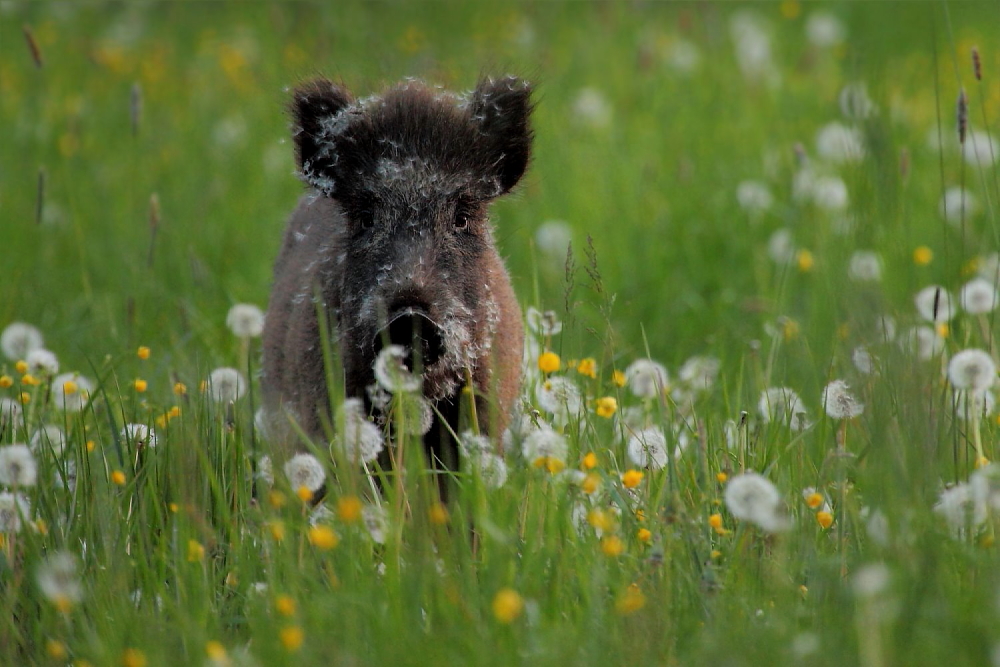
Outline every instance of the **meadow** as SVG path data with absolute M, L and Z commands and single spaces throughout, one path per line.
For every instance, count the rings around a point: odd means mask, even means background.
M 178 2 L 0 2 L 0 665 L 339 664 L 1000 665 L 1000 438 L 995 397 L 1000 230 L 997 124 L 1000 111 L 1000 4 L 983 2 L 546 2 Z M 311 448 L 312 459 L 271 461 L 268 437 L 257 422 L 260 344 L 254 308 L 265 308 L 284 223 L 305 187 L 296 177 L 286 109 L 289 86 L 322 73 L 363 95 L 410 75 L 461 92 L 484 74 L 511 72 L 537 81 L 534 160 L 516 194 L 495 203 L 490 217 L 527 319 L 524 397 L 509 431 L 487 443 L 460 432 L 466 458 L 447 506 L 433 499 L 434 480 L 419 456 L 406 456 L 405 475 L 350 464 L 347 432 Z M 419 453 L 411 435 L 389 445 Z M 412 397 L 396 395 L 401 420 Z

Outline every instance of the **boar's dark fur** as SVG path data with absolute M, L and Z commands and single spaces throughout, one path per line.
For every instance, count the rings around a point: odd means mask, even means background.
M 503 428 L 519 389 L 523 336 L 521 316 L 506 270 L 497 251 L 487 213 L 488 204 L 517 185 L 528 165 L 532 139 L 530 85 L 518 78 L 483 79 L 473 91 L 461 97 L 408 80 L 377 96 L 356 101 L 345 88 L 327 80 L 315 80 L 296 89 L 291 106 L 296 157 L 301 177 L 311 189 L 291 216 L 274 269 L 274 283 L 264 329 L 263 398 L 270 436 L 287 454 L 298 448 L 293 421 L 309 436 L 324 441 L 331 418 L 320 331 L 320 313 L 327 313 L 342 365 L 346 395 L 361 398 L 378 417 L 378 401 L 373 402 L 373 362 L 389 331 L 404 346 L 412 341 L 409 328 L 396 333 L 391 323 L 422 324 L 423 394 L 456 430 L 468 371 L 476 389 L 479 424 L 493 434 Z M 448 470 L 457 466 L 457 448 L 437 416 L 424 441 L 432 462 Z

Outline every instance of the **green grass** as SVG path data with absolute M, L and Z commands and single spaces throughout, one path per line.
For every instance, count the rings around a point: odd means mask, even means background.
M 218 641 L 232 664 L 743 664 L 982 665 L 998 659 L 1000 607 L 996 512 L 958 536 L 933 508 L 946 485 L 967 481 L 973 469 L 975 428 L 955 415 L 943 369 L 965 347 L 997 352 L 995 315 L 955 317 L 940 355 L 925 362 L 876 336 L 877 317 L 893 316 L 900 331 L 920 323 L 912 297 L 931 283 L 956 291 L 975 273 L 973 260 L 1000 249 L 997 169 L 928 146 L 928 132 L 955 143 L 955 100 L 964 86 L 972 128 L 996 130 L 1000 109 L 1000 7 L 995 3 L 334 3 L 186 2 L 114 5 L 0 2 L 0 329 L 17 320 L 37 324 L 65 371 L 78 371 L 96 383 L 86 410 L 65 414 L 47 399 L 49 387 L 25 385 L 12 360 L 0 360 L 1 398 L 30 394 L 22 419 L 0 430 L 0 445 L 28 441 L 42 424 L 57 424 L 68 434 L 65 453 L 37 450 L 39 484 L 21 491 L 31 502 L 30 526 L 0 535 L 0 664 L 199 665 Z M 337 502 L 357 496 L 375 502 L 365 476 L 316 449 L 326 463 L 335 549 L 310 544 L 308 512 L 275 464 L 275 488 L 259 481 L 253 498 L 251 458 L 269 448 L 253 424 L 259 386 L 231 406 L 216 406 L 198 386 L 214 367 L 258 365 L 259 340 L 245 346 L 225 328 L 226 312 L 237 301 L 265 305 L 283 225 L 299 194 L 284 110 L 287 87 L 318 73 L 340 78 L 361 95 L 410 74 L 463 91 L 482 73 L 510 71 L 538 80 L 535 161 L 517 193 L 493 206 L 495 232 L 523 304 L 557 311 L 565 329 L 546 344 L 563 358 L 561 371 L 587 396 L 584 426 L 567 426 L 566 470 L 580 470 L 586 453 L 596 454 L 599 489 L 588 495 L 578 481 L 508 453 L 509 479 L 499 490 L 464 472 L 443 523 L 416 446 L 408 442 L 405 483 L 385 472 L 389 531 L 380 545 Z M 684 453 L 628 491 L 619 476 L 630 468 L 622 423 L 595 415 L 592 400 L 606 395 L 643 412 L 643 420 L 690 439 Z M 715 383 L 686 406 L 677 396 L 643 400 L 612 383 L 612 373 L 647 355 L 666 364 L 679 390 L 678 369 L 693 354 L 717 357 L 722 367 Z M 862 81 L 880 112 L 855 123 L 866 144 L 865 160 L 834 166 L 817 155 L 816 132 L 841 116 L 837 96 L 852 81 Z M 746 469 L 764 473 L 778 488 L 792 528 L 773 536 L 734 516 L 723 501 L 725 482 Z M 775 86 L 743 76 L 730 33 L 734 14 L 749 8 L 769 26 Z M 854 224 L 792 196 L 800 143 L 815 169 L 845 180 Z M 83 596 L 60 610 L 35 582 L 46 558 L 61 550 L 75 554 Z M 801 395 L 813 426 L 801 433 L 760 418 L 757 398 L 770 386 L 789 386 Z M 836 378 L 846 379 L 866 410 L 846 424 L 824 416 L 820 391 Z M 573 235 L 572 271 L 535 245 L 535 230 L 550 218 L 568 221 Z M 943 189 L 965 182 L 983 210 L 951 226 L 937 212 Z M 823 10 L 839 18 L 848 38 L 839 46 L 817 48 L 804 33 L 808 17 Z M 741 210 L 735 190 L 747 178 L 767 183 L 775 204 L 758 217 Z M 881 282 L 850 281 L 846 265 L 856 249 L 876 250 L 884 261 Z M 587 123 L 573 108 L 585 88 L 597 89 L 611 110 L 608 123 Z M 889 583 L 872 599 L 856 591 L 857 572 L 879 563 L 890 572 Z M 768 239 L 786 227 L 802 252 L 785 265 L 768 258 Z M 578 502 L 611 514 L 604 538 L 572 518 Z M 667 62 L 679 39 L 697 47 L 701 64 L 688 74 Z M 808 486 L 823 493 L 835 522 L 824 530 L 801 495 Z M 142 449 L 119 434 L 128 422 L 153 426 L 159 444 Z M 978 427 L 988 457 L 995 458 L 1000 426 L 992 413 Z M 850 357 L 861 344 L 878 358 L 877 374 L 860 374 Z M 888 519 L 888 540 L 872 539 L 864 517 L 878 509 Z M 505 588 L 524 604 L 505 619 L 493 606 Z M 569 361 L 596 358 L 597 378 L 584 377 Z M 973 79 L 969 52 L 982 52 L 983 81 Z M 133 133 L 132 89 L 141 91 L 141 112 Z M 24 27 L 40 49 L 42 68 L 33 64 Z M 36 220 L 39 172 L 44 174 L 41 221 Z M 913 262 L 920 245 L 934 253 L 928 264 Z M 75 467 L 75 487 L 52 483 Z M 732 447 L 726 426 L 744 413 Z M 155 239 L 150 224 L 153 195 L 159 203 Z M 721 514 L 723 533 L 709 527 L 712 514 Z M 181 416 L 156 423 L 174 405 Z

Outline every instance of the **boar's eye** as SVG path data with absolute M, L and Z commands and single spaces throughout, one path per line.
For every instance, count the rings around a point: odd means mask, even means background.
M 352 217 L 358 229 L 367 231 L 374 225 L 375 213 L 374 199 L 367 197 L 359 197 L 353 207 Z
M 473 206 L 467 202 L 460 201 L 456 204 L 454 216 L 454 228 L 457 230 L 468 230 L 475 212 Z

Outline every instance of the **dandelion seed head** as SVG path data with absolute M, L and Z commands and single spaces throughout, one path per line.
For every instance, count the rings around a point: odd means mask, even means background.
M 57 407 L 67 412 L 79 412 L 86 406 L 93 391 L 93 385 L 89 379 L 76 373 L 66 373 L 56 376 L 51 383 L 51 401 Z
M 157 444 L 157 437 L 155 432 L 148 426 L 144 424 L 134 423 L 128 423 L 122 429 L 120 435 L 122 439 L 131 444 L 137 449 L 147 447 L 154 448 Z
M 724 495 L 726 506 L 735 518 L 750 522 L 771 533 L 782 532 L 789 527 L 788 519 L 783 515 L 781 495 L 775 486 L 763 476 L 753 472 L 748 472 L 732 477 L 727 484 Z
M 847 209 L 850 199 L 846 184 L 841 178 L 834 176 L 822 176 L 816 178 L 812 185 L 811 196 L 813 204 L 818 208 L 827 212 L 838 212 Z
M 210 396 L 215 402 L 227 404 L 237 401 L 247 392 L 247 381 L 237 369 L 228 367 L 221 367 L 213 370 L 209 375 L 206 381 L 206 385 Z
M 990 285 L 996 287 L 1000 281 L 1000 253 L 995 252 L 986 255 L 978 256 L 976 263 L 976 270 L 978 275 L 990 283 Z
M 964 391 L 960 390 L 955 392 L 954 401 L 954 410 L 956 417 L 962 420 L 983 419 L 993 415 L 996 410 L 996 396 L 991 390 L 977 391 Z
M 996 380 L 997 370 L 995 363 L 989 353 L 979 349 L 967 349 L 955 354 L 949 362 L 947 371 L 948 379 L 955 388 L 975 392 L 982 392 L 992 387 Z
M 12 399 L 4 397 L 0 397 L 0 429 L 6 428 L 9 425 L 17 425 L 21 422 L 22 412 L 21 405 L 16 401 Z
M 846 39 L 847 31 L 842 21 L 832 13 L 822 10 L 811 12 L 804 25 L 807 38 L 812 45 L 819 48 L 827 48 L 839 45 Z
M 928 326 L 917 326 L 904 332 L 899 341 L 900 347 L 906 352 L 916 355 L 918 359 L 925 361 L 934 358 L 944 351 L 944 341 L 935 330 Z
M 853 253 L 849 261 L 848 272 L 849 278 L 855 281 L 864 282 L 879 282 L 882 278 L 882 262 L 879 254 L 873 251 L 859 250 Z
M 336 440 L 347 460 L 355 464 L 368 463 L 375 460 L 384 448 L 384 441 L 381 429 L 366 417 L 361 399 L 355 398 L 347 398 L 341 406 L 338 412 L 339 422 L 343 435 Z M 310 487 L 311 492 L 317 490 Z
M 583 403 L 582 397 L 578 388 L 572 381 L 565 377 L 555 376 L 542 381 L 537 385 L 535 394 L 539 407 L 553 415 L 555 422 L 561 425 L 568 423 L 569 419 L 575 417 L 580 413 Z
M 867 86 L 862 82 L 852 82 L 844 86 L 839 93 L 838 100 L 841 112 L 848 120 L 864 120 L 876 114 L 878 110 L 877 106 L 872 100 L 868 94 Z
M 36 582 L 43 595 L 49 600 L 55 602 L 66 601 L 76 604 L 83 598 L 83 589 L 78 576 L 78 562 L 76 556 L 66 551 L 60 551 L 50 555 L 40 564 L 36 573 Z
M 796 247 L 793 239 L 791 230 L 787 228 L 781 228 L 773 232 L 769 239 L 767 253 L 769 258 L 778 265 L 784 265 L 790 263 L 796 257 Z
M 956 314 L 952 296 L 943 286 L 931 285 L 919 291 L 913 300 L 920 315 L 924 320 L 935 323 L 946 322 L 950 321 Z
M 542 254 L 543 253 L 550 264 L 557 267 L 561 265 L 564 261 L 573 238 L 572 229 L 567 222 L 560 220 L 550 220 L 541 224 L 537 229 L 534 236 L 536 245 Z
M 24 444 L 17 443 L 0 447 L 0 484 L 10 487 L 16 487 L 35 486 L 37 479 L 37 466 L 31 450 Z
M 374 542 L 378 544 L 384 544 L 388 530 L 388 517 L 387 513 L 383 507 L 376 505 L 366 505 L 362 510 L 361 515 L 362 523 Z
M 882 596 L 887 590 L 891 582 L 891 573 L 888 567 L 883 563 L 875 563 L 863 566 L 856 571 L 852 578 L 852 586 L 855 593 L 859 598 L 870 599 Z
M 565 462 L 568 452 L 568 448 L 565 438 L 557 432 L 550 429 L 540 429 L 533 432 L 526 437 L 522 445 L 522 455 L 529 464 L 533 464 L 540 459 L 553 459 L 557 461 Z
M 997 291 L 992 282 L 981 277 L 977 277 L 965 284 L 962 288 L 959 295 L 959 301 L 963 309 L 971 315 L 978 315 L 991 312 L 996 309 L 999 303 Z
M 876 363 L 875 359 L 865 346 L 857 346 L 852 352 L 852 363 L 858 371 L 866 375 L 870 375 L 874 373 L 876 369 Z
M 404 347 L 397 345 L 388 345 L 380 351 L 374 363 L 374 373 L 378 385 L 390 393 L 410 393 L 419 391 L 422 385 L 422 379 L 410 372 L 405 363 L 407 353 Z
M 43 347 L 44 340 L 40 331 L 32 325 L 21 322 L 13 322 L 6 327 L 0 335 L 0 349 L 7 358 L 13 361 L 25 359 L 30 352 Z
M 954 534 L 960 536 L 965 534 L 967 527 L 976 528 L 984 523 L 988 517 L 988 508 L 976 495 L 970 485 L 966 483 L 960 483 L 942 490 L 933 509 L 938 514 L 943 517 Z
M 284 464 L 284 472 L 292 488 L 297 489 L 304 487 L 315 494 L 324 484 L 326 476 L 325 468 L 313 454 L 301 453 L 295 455 Z
M 665 390 L 669 389 L 669 376 L 665 367 L 661 364 L 650 359 L 638 359 L 630 364 L 625 371 L 626 380 L 632 393 L 636 396 L 642 398 L 652 398 L 662 395 Z
M 30 503 L 26 497 L 19 493 L 0 492 L 0 534 L 7 533 L 19 533 L 25 522 L 29 520 L 31 509 Z
M 788 424 L 792 431 L 800 431 L 809 427 L 808 412 L 800 397 L 793 389 L 786 387 L 772 387 L 764 390 L 758 402 L 758 414 L 765 423 L 772 422 L 783 424 Z
M 240 303 L 233 305 L 227 313 L 226 322 L 227 326 L 236 337 L 243 338 L 255 338 L 262 335 L 264 324 L 264 313 L 257 305 Z
M 739 182 L 736 192 L 736 198 L 739 205 L 743 210 L 752 216 L 758 216 L 769 210 L 773 205 L 773 197 L 767 185 L 761 181 L 749 180 Z
M 531 331 L 543 337 L 549 337 L 559 334 L 562 330 L 563 325 L 555 311 L 547 310 L 543 312 L 533 307 L 528 307 L 526 313 L 526 321 L 528 326 Z
M 717 358 L 704 356 L 693 356 L 686 360 L 679 370 L 678 374 L 679 380 L 697 391 L 708 391 L 713 386 L 721 368 L 721 363 Z
M 58 373 L 59 369 L 59 364 L 58 359 L 55 354 L 48 350 L 43 348 L 35 348 L 28 352 L 25 358 L 28 368 L 28 372 L 37 375 L 43 375 L 52 376 Z
M 823 390 L 821 400 L 827 415 L 834 419 L 852 419 L 862 414 L 864 410 L 864 404 L 858 402 L 854 396 L 850 393 L 848 384 L 840 379 L 829 382 Z
M 52 452 L 59 457 L 63 452 L 67 443 L 67 439 L 62 429 L 54 425 L 45 425 L 35 432 L 30 441 L 30 447 L 33 452 L 42 452 L 47 451 L 51 447 Z
M 962 219 L 968 220 L 978 215 L 981 209 L 978 199 L 969 191 L 959 186 L 953 186 L 946 189 L 939 205 L 939 213 L 948 223 L 954 226 L 960 225 Z
M 968 131 L 965 142 L 960 143 L 960 150 L 964 159 L 971 167 L 992 167 L 1000 154 L 1000 143 L 987 132 L 978 129 Z
M 865 155 L 865 147 L 863 138 L 860 131 L 856 128 L 847 126 L 835 121 L 821 127 L 816 136 L 816 146 L 817 154 L 823 159 L 835 164 L 842 164 L 860 161 Z
M 628 439 L 627 452 L 630 459 L 639 467 L 648 467 L 653 470 L 662 469 L 668 461 L 668 457 L 666 437 L 661 428 L 653 427 L 634 432 Z
M 579 90 L 572 104 L 572 118 L 584 124 L 596 128 L 606 127 L 610 124 L 612 116 L 612 109 L 604 94 L 596 88 L 589 87 Z

